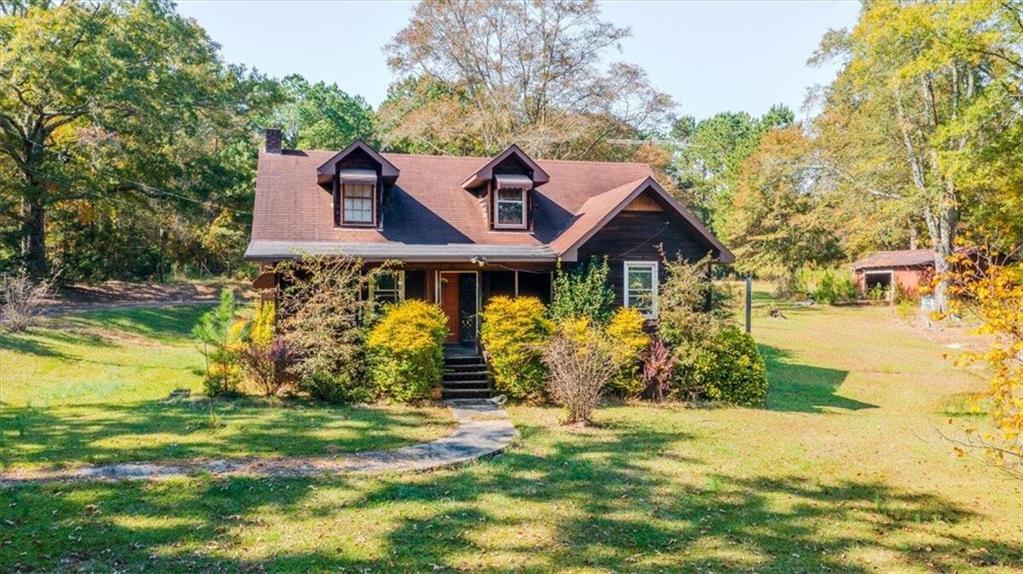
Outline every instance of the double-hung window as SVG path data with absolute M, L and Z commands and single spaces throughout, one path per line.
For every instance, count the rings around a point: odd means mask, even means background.
M 496 206 L 496 226 L 501 227 L 523 227 L 525 224 L 525 190 L 519 189 L 499 189 L 497 193 Z
M 532 179 L 519 175 L 500 175 L 496 177 L 497 187 L 494 204 L 494 228 L 516 228 L 521 229 L 527 227 L 527 197 L 528 191 L 532 186 Z
M 341 170 L 339 175 L 340 181 L 341 210 L 340 219 L 341 224 L 362 225 L 373 225 L 375 221 L 374 213 L 375 199 L 376 173 L 370 170 L 354 170 Z
M 371 292 L 372 299 L 379 303 L 396 303 L 404 299 L 404 273 L 400 270 L 379 275 L 372 287 Z
M 658 279 L 658 263 L 654 261 L 625 261 L 624 266 L 624 303 L 626 307 L 635 308 L 641 312 L 644 316 L 650 319 L 656 318 L 657 314 Z

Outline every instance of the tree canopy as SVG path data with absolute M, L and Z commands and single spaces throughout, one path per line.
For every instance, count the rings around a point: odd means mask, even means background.
M 380 111 L 385 128 L 383 139 L 386 145 L 418 147 L 467 154 L 494 154 L 514 141 L 535 157 L 586 159 L 619 156 L 633 149 L 608 143 L 614 138 L 633 138 L 665 126 L 674 105 L 670 97 L 652 87 L 642 68 L 621 62 L 603 63 L 608 52 L 618 48 L 630 31 L 602 20 L 595 0 L 575 2 L 489 2 L 428 0 L 418 4 L 409 24 L 395 35 L 386 48 L 389 65 L 399 78 Z
M 83 237 L 118 234 L 140 246 L 169 241 L 183 214 L 203 205 L 211 221 L 223 210 L 247 209 L 243 188 L 252 173 L 251 156 L 246 156 L 247 114 L 273 101 L 276 91 L 259 76 L 221 62 L 215 45 L 198 25 L 177 15 L 168 1 L 65 3 L 49 7 L 26 6 L 0 17 L 0 172 L 5 174 L 2 203 L 7 251 L 16 253 L 31 272 L 41 276 L 47 268 L 48 230 L 77 248 L 86 247 Z M 135 234 L 146 228 L 151 230 L 141 242 Z M 73 259 L 81 255 L 70 250 L 62 253 Z M 157 221 L 140 221 L 140 215 Z

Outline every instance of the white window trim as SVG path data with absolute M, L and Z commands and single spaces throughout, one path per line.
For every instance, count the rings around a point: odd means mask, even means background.
M 398 292 L 398 301 L 405 301 L 405 271 L 400 270 L 393 272 L 396 276 L 398 284 L 397 290 Z M 369 297 L 370 301 L 376 301 L 376 290 L 377 292 L 376 281 L 370 283 L 369 288 Z
M 506 187 L 495 189 L 494 194 L 493 219 L 495 229 L 523 229 L 527 227 L 528 214 L 527 213 L 527 195 L 528 189 L 522 188 L 517 188 Z M 501 223 L 499 219 L 499 205 L 503 201 L 499 199 L 501 190 L 508 191 L 520 191 L 520 200 L 522 207 L 522 217 L 520 223 Z M 502 203 L 520 203 L 515 201 L 505 201 Z
M 347 226 L 376 227 L 377 213 L 377 188 L 376 184 L 355 181 L 347 183 L 341 180 L 340 185 L 341 189 L 339 194 L 340 208 L 340 215 L 341 225 Z M 371 209 L 369 221 L 354 221 L 346 219 L 345 198 L 345 185 L 365 185 L 370 187 Z
M 623 291 L 623 306 L 630 307 L 629 300 L 630 300 L 629 277 L 630 268 L 642 269 L 650 269 L 652 273 L 651 282 L 651 309 L 649 313 L 644 312 L 643 315 L 649 319 L 655 319 L 658 314 L 659 282 L 658 261 L 624 261 L 624 268 Z

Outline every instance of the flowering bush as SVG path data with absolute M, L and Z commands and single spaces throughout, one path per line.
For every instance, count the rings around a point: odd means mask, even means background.
M 491 299 L 482 313 L 481 340 L 489 358 L 489 363 L 494 379 L 495 387 L 500 391 L 516 398 L 536 397 L 542 394 L 547 373 L 542 360 L 542 345 L 550 335 L 553 326 L 545 317 L 546 309 L 540 300 L 532 297 L 513 298 L 498 296 Z
M 627 397 L 640 394 L 645 388 L 640 376 L 640 372 L 644 351 L 650 346 L 650 335 L 645 332 L 646 319 L 637 309 L 621 307 L 614 312 L 606 328 L 606 335 L 612 344 L 611 348 L 617 372 L 611 383 L 612 387 Z
M 381 395 L 400 401 L 428 398 L 433 387 L 440 383 L 443 366 L 443 345 L 448 333 L 446 316 L 440 307 L 434 304 L 416 300 L 408 300 L 387 307 L 381 319 L 370 331 L 367 341 L 371 375 L 376 389 Z

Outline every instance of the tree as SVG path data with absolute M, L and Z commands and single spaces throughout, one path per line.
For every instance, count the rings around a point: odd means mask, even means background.
M 275 109 L 267 123 L 282 126 L 286 147 L 305 149 L 323 149 L 334 150 L 341 149 L 360 137 L 373 143 L 375 131 L 375 117 L 372 109 L 361 96 L 351 96 L 334 84 L 319 82 L 311 84 L 301 76 L 293 74 L 280 81 L 286 101 Z
M 671 134 L 675 145 L 675 156 L 669 170 L 686 202 L 695 209 L 702 219 L 719 231 L 724 225 L 742 163 L 756 148 L 764 132 L 772 128 L 790 126 L 795 118 L 793 112 L 781 104 L 773 106 L 762 118 L 755 118 L 744 112 L 722 112 L 698 122 L 691 116 L 684 116 L 674 123 Z
M 182 202 L 197 205 L 216 198 L 215 193 L 237 188 L 239 173 L 244 180 L 252 173 L 238 170 L 236 142 L 244 142 L 247 126 L 243 113 L 258 109 L 276 95 L 261 78 L 238 68 L 225 66 L 218 58 L 217 47 L 198 25 L 175 14 L 171 2 L 155 0 L 56 4 L 14 3 L 0 15 L 0 172 L 14 174 L 3 186 L 3 218 L 16 224 L 22 262 L 34 276 L 46 273 L 48 213 L 74 202 L 132 205 L 150 200 Z
M 397 142 L 439 146 L 439 150 L 451 150 L 447 136 L 454 135 L 459 153 L 497 153 L 513 140 L 534 156 L 560 158 L 591 158 L 624 153 L 623 149 L 608 143 L 613 138 L 633 138 L 657 129 L 666 119 L 673 105 L 669 97 L 651 87 L 643 70 L 624 63 L 605 64 L 605 55 L 629 35 L 629 31 L 601 20 L 597 3 L 593 0 L 577 2 L 489 2 L 428 0 L 417 5 L 410 23 L 398 32 L 386 48 L 389 66 L 400 78 L 387 103 L 381 107 L 385 145 Z M 426 103 L 426 114 L 420 105 L 408 105 L 407 101 Z
M 764 135 L 758 148 L 743 164 L 731 210 L 732 214 L 723 231 L 726 240 L 736 253 L 740 268 L 761 273 L 780 275 L 786 280 L 785 287 L 791 286 L 798 270 L 806 264 L 831 263 L 841 256 L 828 212 L 822 209 L 814 192 L 819 175 L 811 141 L 802 132 L 799 125 L 787 128 L 771 130 Z
M 575 318 L 584 317 L 599 325 L 605 325 L 611 317 L 614 295 L 608 283 L 609 268 L 607 258 L 601 259 L 594 256 L 590 261 L 567 271 L 558 266 L 553 281 L 553 299 L 549 309 L 550 317 L 557 322 Z
M 1009 162 L 1000 162 L 998 180 L 993 182 L 971 175 L 971 170 L 991 159 L 988 154 L 1010 148 L 1019 136 L 1020 81 L 1023 65 L 1019 50 L 1023 21 L 1020 1 L 983 0 L 975 2 L 879 2 L 867 4 L 852 32 L 832 32 L 825 37 L 815 61 L 841 57 L 844 68 L 825 94 L 825 110 L 834 125 L 846 122 L 858 128 L 843 135 L 849 142 L 840 146 L 847 163 L 836 168 L 845 178 L 861 182 L 863 191 L 911 204 L 923 223 L 936 255 L 936 272 L 944 277 L 960 225 L 972 216 L 970 205 L 988 205 L 995 196 L 1020 182 Z M 934 290 L 940 308 L 947 308 L 946 283 L 943 279 Z M 879 176 L 859 180 L 858 172 Z
M 991 376 L 987 390 L 981 394 L 982 402 L 987 404 L 994 428 L 982 429 L 968 423 L 965 427 L 965 438 L 958 441 L 962 447 L 981 449 L 993 463 L 1019 478 L 1023 478 L 1023 265 L 1010 266 L 1006 262 L 1020 251 L 1004 255 L 993 253 L 989 245 L 971 245 L 952 256 L 949 277 L 950 293 L 953 297 L 951 311 L 960 315 L 972 315 L 979 323 L 978 333 L 986 336 L 987 348 L 982 352 L 970 351 L 958 357 L 957 362 L 962 365 L 987 364 Z M 960 456 L 966 451 L 957 447 Z

